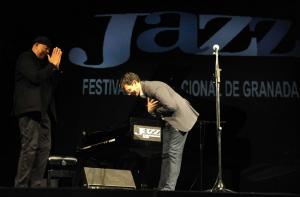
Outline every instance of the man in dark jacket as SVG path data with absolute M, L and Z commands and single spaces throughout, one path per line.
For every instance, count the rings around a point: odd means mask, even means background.
M 180 171 L 183 151 L 188 132 L 190 131 L 195 124 L 199 115 L 199 113 L 191 106 L 189 102 L 172 89 L 170 86 L 163 82 L 159 81 L 141 81 L 137 74 L 129 72 L 127 73 L 121 78 L 120 83 L 121 88 L 129 95 L 134 96 L 138 96 L 147 99 L 147 111 L 154 116 L 157 116 L 162 119 L 165 123 L 162 129 L 162 159 L 160 177 L 158 188 L 160 190 L 175 190 L 177 181 Z
M 15 74 L 14 110 L 14 114 L 17 118 L 21 136 L 21 149 L 18 164 L 17 173 L 15 179 L 15 187 L 40 187 L 45 171 L 51 147 L 51 121 L 48 113 L 50 110 L 55 118 L 55 112 L 53 90 L 54 77 L 59 73 L 59 69 L 62 53 L 61 49 L 57 47 L 53 48 L 51 55 L 49 54 L 51 46 L 51 42 L 47 37 L 39 36 L 33 42 L 31 49 L 22 53 L 18 58 L 16 65 Z

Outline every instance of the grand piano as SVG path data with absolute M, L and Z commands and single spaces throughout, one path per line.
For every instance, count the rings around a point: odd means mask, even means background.
M 137 188 L 152 188 L 156 187 L 158 182 L 160 169 L 161 142 L 160 140 L 161 122 L 155 119 L 140 118 L 132 116 L 128 122 L 111 128 L 97 131 L 84 131 L 81 135 L 80 145 L 77 149 L 77 158 L 79 158 L 79 162 L 80 168 L 87 167 L 121 169 L 131 170 L 136 183 Z

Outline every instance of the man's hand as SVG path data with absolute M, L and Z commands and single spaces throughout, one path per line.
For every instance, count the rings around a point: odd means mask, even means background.
M 159 102 L 154 99 L 150 99 L 148 96 L 147 101 L 147 109 L 148 113 L 153 113 L 155 109 L 156 109 Z
M 59 70 L 60 61 L 61 61 L 62 52 L 60 48 L 56 47 L 55 47 L 52 52 L 51 57 L 48 53 L 48 61 L 54 65 L 55 67 L 55 69 Z

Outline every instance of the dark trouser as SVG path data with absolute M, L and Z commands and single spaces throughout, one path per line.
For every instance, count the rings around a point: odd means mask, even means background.
M 46 167 L 50 151 L 51 145 L 51 122 L 47 114 L 43 114 L 40 120 L 36 119 L 29 115 L 26 115 L 19 118 L 19 125 L 21 137 L 21 149 L 18 164 L 18 168 L 17 173 L 15 179 L 15 187 L 40 187 L 42 182 Z
M 180 171 L 183 151 L 185 143 L 187 136 L 188 133 L 179 131 L 167 124 L 166 127 L 163 128 L 162 133 L 162 160 L 160 178 L 158 188 L 160 190 L 175 190 L 176 185 L 177 181 Z

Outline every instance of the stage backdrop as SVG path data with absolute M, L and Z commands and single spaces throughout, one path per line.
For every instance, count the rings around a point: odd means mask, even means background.
M 221 2 L 219 6 L 212 7 L 217 2 L 190 3 L 189 5 L 181 3 L 169 4 L 149 3 L 145 6 L 132 8 L 124 3 L 111 1 L 104 4 L 94 2 L 73 4 L 72 9 L 60 8 L 56 17 L 46 16 L 50 23 L 38 25 L 38 32 L 31 29 L 36 25 L 31 21 L 34 17 L 22 12 L 7 35 L 10 40 L 4 40 L 4 61 L 9 67 L 9 96 L 12 98 L 14 62 L 19 52 L 29 47 L 33 38 L 40 33 L 52 38 L 56 45 L 63 49 L 63 57 L 61 67 L 62 73 L 56 96 L 59 121 L 53 133 L 53 153 L 60 154 L 74 155 L 82 143 L 82 134 L 91 135 L 101 132 L 109 133 L 110 139 L 130 133 L 130 117 L 148 118 L 143 100 L 125 95 L 119 87 L 119 79 L 126 71 L 137 72 L 143 80 L 158 80 L 166 82 L 183 96 L 188 99 L 200 114 L 200 120 L 204 125 L 204 129 L 198 125 L 194 127 L 187 142 L 187 160 L 197 157 L 195 171 L 199 171 L 199 148 L 201 143 L 205 144 L 203 152 L 205 175 L 209 176 L 206 187 L 210 187 L 216 175 L 217 144 L 215 122 L 216 118 L 215 65 L 219 60 L 220 74 L 220 108 L 223 132 L 222 137 L 223 158 L 226 175 L 226 179 L 234 189 L 247 191 L 260 190 L 254 183 L 281 178 L 292 173 L 299 175 L 299 130 L 297 113 L 299 109 L 299 65 L 300 49 L 297 17 L 288 12 L 294 10 L 292 6 L 285 9 L 275 4 L 276 14 L 259 7 L 256 12 L 245 9 L 238 9 Z M 15 162 L 18 148 L 17 130 L 10 120 L 8 138 L 16 150 L 4 159 L 4 163 Z M 193 182 L 185 183 L 183 177 L 178 186 L 187 190 Z M 213 48 L 214 44 L 219 46 L 218 59 Z M 188 172 L 185 166 L 192 165 L 187 162 L 183 164 L 183 172 Z M 11 173 L 8 180 L 14 179 Z M 250 3 L 251 9 L 256 7 Z M 296 180 L 296 175 L 291 180 Z

